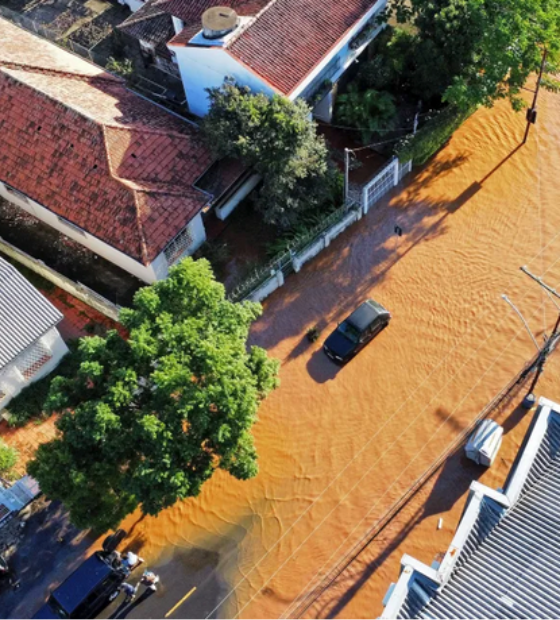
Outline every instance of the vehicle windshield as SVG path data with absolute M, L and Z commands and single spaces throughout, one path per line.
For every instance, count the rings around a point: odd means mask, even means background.
M 344 321 L 339 325 L 338 330 L 346 336 L 350 341 L 354 343 L 359 343 L 361 335 L 359 331 L 353 326 L 346 321 Z

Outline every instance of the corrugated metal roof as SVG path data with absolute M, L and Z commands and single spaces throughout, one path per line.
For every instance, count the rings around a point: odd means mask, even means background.
M 0 258 L 0 369 L 5 366 L 63 318 L 62 314 L 21 275 L 12 265 Z
M 408 602 L 401 609 L 401 615 L 412 609 L 415 617 L 428 619 L 445 618 L 551 618 L 560 616 L 560 590 L 557 585 L 560 571 L 560 417 L 554 411 L 548 418 L 547 427 L 526 482 L 517 502 L 500 518 L 499 512 L 481 511 L 479 519 L 480 527 L 475 527 L 465 553 L 448 582 L 442 588 L 420 611 Z M 494 502 L 487 498 L 485 504 L 488 509 Z

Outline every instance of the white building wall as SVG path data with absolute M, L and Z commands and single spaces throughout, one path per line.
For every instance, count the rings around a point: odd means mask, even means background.
M 15 195 L 7 189 L 5 185 L 0 182 L 0 196 L 26 211 L 40 220 L 74 240 L 99 255 L 147 283 L 152 283 L 162 278 L 158 275 L 162 273 L 161 263 L 157 263 L 159 256 L 150 265 L 146 266 L 123 253 L 85 231 L 80 231 L 60 220 L 57 215 L 34 201 L 24 196 Z M 196 232 L 196 248 L 194 242 L 190 253 L 194 252 L 205 239 L 204 228 L 200 214 L 192 221 L 201 220 L 193 225 Z M 202 227 L 202 236 L 199 228 Z
M 247 179 L 247 180 L 237 191 L 232 197 L 219 208 L 215 209 L 216 216 L 221 220 L 225 220 L 230 214 L 239 204 L 257 185 L 261 179 L 260 175 L 254 174 Z
M 157 280 L 165 279 L 168 275 L 170 267 L 175 264 L 183 258 L 194 253 L 202 244 L 206 239 L 206 234 L 201 212 L 187 225 L 188 236 L 191 240 L 190 244 L 184 248 L 184 251 L 179 255 L 175 256 L 171 262 L 166 255 L 166 249 L 158 255 L 151 265 Z
M 145 4 L 145 0 L 118 0 L 120 4 L 124 6 L 128 6 L 132 12 L 136 12 L 139 9 Z
M 45 334 L 19 355 L 9 364 L 0 371 L 0 411 L 6 407 L 11 399 L 19 394 L 24 388 L 53 371 L 60 362 L 61 358 L 69 351 L 57 329 L 53 327 Z M 47 352 L 50 358 L 28 377 L 24 376 L 25 372 L 35 360 L 41 359 L 43 352 Z
M 337 56 L 340 60 L 340 68 L 332 75 L 328 79 L 335 83 L 354 61 L 364 50 L 367 46 L 377 35 L 382 29 L 382 25 L 370 36 L 366 42 L 356 49 L 350 48 L 350 42 L 364 27 L 371 18 L 382 11 L 387 6 L 387 0 L 378 0 L 362 18 L 346 34 L 316 66 L 313 70 L 294 90 L 289 96 L 290 100 L 295 100 L 304 93 L 308 86 L 318 79 L 321 81 L 321 74 Z
M 254 73 L 241 64 L 223 49 L 216 46 L 210 47 L 182 46 L 167 45 L 175 53 L 186 95 L 190 111 L 200 117 L 205 116 L 209 110 L 209 101 L 206 89 L 222 86 L 226 78 L 232 78 L 237 84 L 248 86 L 253 92 L 262 92 L 270 96 L 275 92 L 273 88 Z

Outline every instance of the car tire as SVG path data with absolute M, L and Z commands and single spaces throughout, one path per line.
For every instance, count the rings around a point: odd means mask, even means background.
M 110 594 L 108 598 L 109 602 L 113 602 L 118 596 L 119 594 L 119 590 L 116 590 Z

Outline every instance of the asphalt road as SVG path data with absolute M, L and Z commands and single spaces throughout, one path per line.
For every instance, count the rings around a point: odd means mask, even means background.
M 220 581 L 216 570 L 217 555 L 203 550 L 195 549 L 185 550 L 175 549 L 173 553 L 157 565 L 143 566 L 128 582 L 135 586 L 142 576 L 142 569 L 148 568 L 157 574 L 160 578 L 157 591 L 153 593 L 147 592 L 145 587 L 140 585 L 136 598 L 131 604 L 125 605 L 122 593 L 98 618 L 205 618 L 227 590 L 226 584 Z

